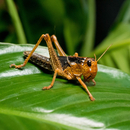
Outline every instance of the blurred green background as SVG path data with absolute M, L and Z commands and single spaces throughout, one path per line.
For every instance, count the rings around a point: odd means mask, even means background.
M 54 34 L 57 36 L 58 40 L 62 47 L 68 55 L 72 55 L 77 51 L 81 56 L 94 57 L 94 52 L 98 58 L 112 42 L 113 44 L 105 55 L 99 61 L 99 63 L 109 66 L 117 68 L 129 74 L 130 74 L 130 0 L 115 0 L 111 1 L 107 0 L 105 2 L 102 0 L 64 0 L 66 1 L 60 0 L 0 0 L 0 42 L 6 42 L 20 44 L 24 44 L 28 43 L 35 44 L 40 36 L 45 33 L 49 33 L 50 35 Z M 44 41 L 40 44 L 46 46 L 46 44 Z

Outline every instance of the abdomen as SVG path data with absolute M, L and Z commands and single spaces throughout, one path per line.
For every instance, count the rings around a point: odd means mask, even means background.
M 29 60 L 31 62 L 41 67 L 50 71 L 53 71 L 52 68 L 50 60 L 50 58 L 44 56 L 37 53 L 33 53 Z M 24 58 L 28 58 L 27 57 L 30 53 L 30 51 L 26 51 L 22 54 L 24 54 Z

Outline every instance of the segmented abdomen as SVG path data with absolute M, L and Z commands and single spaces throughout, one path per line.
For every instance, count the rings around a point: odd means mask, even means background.
M 50 61 L 50 58 L 43 56 L 37 53 L 33 53 L 29 60 L 31 62 L 41 67 L 50 71 L 53 71 L 52 68 Z M 22 54 L 24 54 L 24 58 L 26 58 L 30 53 L 30 51 L 26 51 Z

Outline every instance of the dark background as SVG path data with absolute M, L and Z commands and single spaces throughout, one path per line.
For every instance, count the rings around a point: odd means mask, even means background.
M 48 33 L 51 35 L 55 34 L 59 42 L 66 54 L 71 55 L 78 51 L 79 56 L 93 57 L 94 52 L 98 58 L 112 42 L 114 45 L 113 50 L 109 49 L 107 52 L 98 63 L 108 66 L 117 68 L 122 70 L 128 73 L 130 72 L 129 55 L 130 57 L 129 44 L 128 42 L 130 37 L 129 27 L 130 19 L 129 14 L 129 10 L 130 0 L 76 0 L 78 1 L 72 0 L 27 0 L 13 0 L 14 4 L 10 10 L 10 4 L 5 0 L 0 0 L 0 42 L 5 42 L 19 44 L 25 44 L 27 43 L 32 44 L 36 44 L 39 37 L 43 34 Z M 16 28 L 16 23 L 22 23 L 22 28 L 19 28 L 20 26 Z M 46 46 L 44 39 L 40 45 Z M 20 30 L 24 30 L 22 35 L 19 35 Z M 16 9 L 15 10 L 11 16 L 12 9 Z M 18 16 L 16 19 L 16 15 L 17 14 L 18 12 Z M 121 57 L 123 62 L 121 64 Z M 13 20 L 15 16 L 16 20 Z M 116 56 L 120 54 L 120 57 Z
M 107 35 L 111 26 L 114 22 L 121 7 L 124 1 L 125 0 L 96 0 L 96 32 L 95 43 L 96 45 L 100 43 Z
M 122 5 L 125 0 L 96 0 L 96 23 L 95 40 L 95 46 L 97 46 L 107 35 L 111 26 L 114 22 L 120 9 Z M 43 30 L 43 28 L 39 27 L 41 23 L 43 23 L 45 22 L 46 26 L 50 26 L 50 23 L 47 23 L 44 19 L 44 21 L 42 21 L 43 19 L 42 18 L 40 19 L 41 21 L 37 21 L 37 17 L 39 20 L 39 18 L 43 16 L 39 16 L 40 14 L 35 17 L 35 21 L 32 21 L 32 23 L 35 27 L 35 23 L 39 24 L 39 26 L 37 25 L 38 26 L 37 30 L 32 30 L 29 32 L 33 31 L 37 32 L 39 30 L 40 33 L 39 32 L 38 36 L 35 36 L 37 39 L 30 41 L 27 42 L 30 43 L 35 43 L 36 41 L 38 39 L 39 35 L 40 34 L 44 33 Z M 7 28 L 7 30 L 0 31 L 0 42 L 10 42 L 17 43 L 14 39 L 14 41 L 11 41 L 5 40 L 6 36 L 11 32 L 12 33 L 14 31 L 12 26 L 10 24 Z M 9 24 L 11 23 L 11 21 L 10 17 L 7 11 L 7 9 L 6 8 L 4 13 L 1 13 L 1 20 L 5 21 L 3 22 Z M 31 6 L 29 3 L 29 1 L 21 1 L 24 7 L 24 10 L 21 11 L 27 10 L 27 7 L 28 9 L 28 13 L 30 8 L 29 6 Z M 34 8 L 34 11 L 33 13 L 34 15 L 38 12 L 35 9 L 36 7 L 35 2 L 36 1 L 31 1 L 33 6 L 31 8 Z M 59 31 L 57 27 L 56 29 L 53 25 L 51 28 L 51 30 L 45 30 L 50 32 L 55 33 L 57 28 L 58 32 Z M 4 2 L 4 0 L 0 0 L 0 6 L 3 7 L 2 5 Z M 65 43 L 64 39 L 61 34 L 60 38 L 63 39 L 59 42 L 63 41 L 61 42 Z M 17 1 L 13 1 L 20 5 L 20 0 L 19 1 L 15 0 Z M 40 12 L 44 15 L 46 13 L 44 12 Z M 24 21 L 26 21 L 21 19 L 23 23 Z M 21 7 L 18 7 L 18 11 L 20 8 Z M 21 15 L 21 12 L 18 13 Z M 71 8 L 73 8 L 72 6 L 71 4 Z M 32 2 L 35 4 L 33 5 Z M 29 17 L 25 18 L 28 19 L 28 18 Z M 60 40 L 59 37 L 58 39 Z M 28 5 L 28 7 L 26 6 Z M 67 4 L 66 6 L 68 6 Z M 37 33 L 35 34 L 37 35 Z

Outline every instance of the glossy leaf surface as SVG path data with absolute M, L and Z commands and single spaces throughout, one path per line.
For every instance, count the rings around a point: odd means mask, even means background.
M 130 76 L 127 74 L 116 69 L 100 65 L 98 67 L 99 70 L 95 79 L 97 84 L 94 86 L 90 83 L 88 88 L 96 100 L 94 102 L 90 101 L 87 94 L 77 82 L 68 81 L 59 77 L 56 80 L 54 85 L 52 89 L 48 90 L 42 91 L 42 87 L 47 86 L 51 83 L 52 77 L 51 73 L 46 73 L 42 71 L 37 67 L 30 63 L 29 63 L 22 69 L 9 68 L 9 65 L 13 63 L 18 64 L 22 64 L 24 60 L 22 56 L 23 51 L 32 49 L 33 45 L 21 45 L 5 44 L 1 43 L 0 46 L 0 128 L 8 130 L 15 129 L 28 129 L 32 130 L 49 129 L 87 129 L 130 129 Z M 36 51 L 44 55 L 48 56 L 47 48 L 39 47 Z

